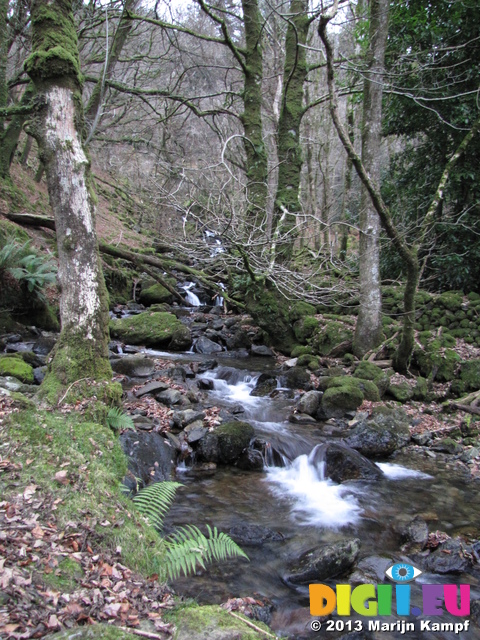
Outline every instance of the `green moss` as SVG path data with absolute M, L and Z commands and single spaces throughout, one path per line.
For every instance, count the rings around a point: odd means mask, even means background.
M 300 301 L 296 301 L 291 304 L 289 311 L 289 318 L 292 323 L 298 320 L 307 316 L 313 316 L 316 312 L 316 308 L 312 305 L 308 303 Z
M 238 618 L 234 618 L 217 605 L 203 606 L 192 605 L 173 612 L 168 617 L 176 625 L 177 629 L 173 640 L 199 640 L 204 637 L 214 640 L 221 640 L 226 637 L 238 640 L 264 640 L 267 636 L 252 629 Z M 268 627 L 259 621 L 255 621 L 255 625 L 268 632 Z
M 163 552 L 158 536 L 136 513 L 130 500 L 120 493 L 120 483 L 127 470 L 127 463 L 119 442 L 110 429 L 102 424 L 82 421 L 81 416 L 37 410 L 33 411 L 23 411 L 10 416 L 0 434 L 0 444 L 7 442 L 16 449 L 16 462 L 22 466 L 14 488 L 6 475 L 0 476 L 0 492 L 4 499 L 33 482 L 37 485 L 39 493 L 54 494 L 59 500 L 56 513 L 59 530 L 70 521 L 80 518 L 89 522 L 95 530 L 93 539 L 113 554 L 118 546 L 122 546 L 122 563 L 133 570 L 137 570 L 148 576 L 154 573 L 163 574 L 161 560 Z M 60 467 L 67 473 L 68 484 L 59 484 L 54 477 Z M 65 575 L 59 578 L 71 579 L 71 572 L 65 567 Z M 107 520 L 113 525 L 105 528 L 97 524 Z M 121 522 L 121 526 L 114 526 L 116 522 Z
M 297 345 L 292 349 L 291 354 L 292 357 L 299 357 L 306 354 L 311 354 L 312 352 L 312 347 L 303 345 Z
M 44 576 L 44 581 L 51 587 L 56 590 L 63 592 L 72 592 L 81 580 L 84 574 L 84 571 L 79 563 L 67 557 L 61 561 L 53 572 Z
M 297 344 L 290 319 L 290 315 L 289 302 L 279 294 L 267 289 L 264 285 L 257 283 L 251 287 L 246 297 L 246 306 L 248 311 L 258 326 L 267 334 L 269 342 L 280 350 L 285 353 L 291 353 L 291 351 Z
M 365 380 L 370 380 L 374 382 L 382 396 L 387 389 L 389 384 L 389 377 L 385 371 L 373 363 L 365 361 L 361 361 L 355 370 L 354 377 Z
M 172 299 L 172 294 L 164 287 L 161 284 L 157 283 L 141 291 L 140 298 L 140 302 L 144 305 L 149 306 L 153 304 L 167 302 Z
M 419 341 L 424 348 L 415 347 L 414 352 L 414 361 L 423 377 L 433 376 L 437 381 L 446 382 L 454 380 L 458 366 L 461 360 L 460 357 L 451 347 L 455 345 L 455 339 L 449 333 L 444 333 L 439 337 L 429 332 L 423 332 L 418 335 Z
M 314 348 L 314 352 L 320 355 L 329 355 L 333 348 L 344 342 L 352 341 L 353 337 L 353 328 L 345 323 L 340 321 L 332 320 L 326 323 L 311 339 L 311 343 Z
M 81 74 L 78 53 L 77 37 L 71 5 L 67 0 L 59 0 L 54 7 L 41 3 L 36 3 L 32 9 L 31 19 L 32 25 L 32 52 L 25 61 L 25 70 L 33 80 L 43 80 L 56 77 L 73 77 L 77 83 L 81 85 Z
M 12 376 L 27 384 L 33 384 L 34 380 L 33 368 L 20 357 L 15 354 L 14 356 L 6 355 L 8 356 L 0 356 L 0 376 Z
M 401 403 L 405 403 L 412 399 L 413 395 L 413 388 L 406 382 L 391 383 L 388 388 L 388 393 L 396 400 Z
M 358 390 L 362 393 L 363 399 L 375 402 L 380 401 L 380 397 L 379 390 L 375 383 L 370 380 L 361 379 L 349 376 L 337 376 L 330 379 L 328 383 L 327 389 L 342 387 L 353 392 L 353 390 Z
M 321 403 L 321 407 L 327 417 L 340 417 L 349 411 L 355 411 L 362 403 L 364 399 L 364 395 L 360 388 L 346 384 L 344 385 L 334 386 L 327 388 L 322 397 Z
M 187 327 L 180 322 L 174 314 L 163 312 L 158 312 L 150 313 L 146 312 L 138 315 L 110 322 L 110 331 L 112 336 L 120 339 L 130 344 L 141 344 L 146 346 L 159 347 L 169 346 L 176 336 L 182 337 L 183 345 L 181 348 L 187 348 L 191 343 L 191 338 Z
M 104 624 L 94 624 L 88 626 L 76 627 L 51 635 L 52 640 L 138 640 L 138 635 L 130 633 L 112 625 Z
M 416 379 L 416 384 L 413 390 L 413 399 L 419 401 L 425 400 L 428 394 L 428 384 L 426 379 L 420 376 Z
M 294 325 L 294 331 L 296 339 L 301 343 L 304 343 L 319 329 L 320 325 L 319 321 L 315 318 L 311 316 L 308 316 L 303 318 L 296 321 Z
M 441 294 L 438 298 L 437 303 L 438 303 L 451 312 L 459 311 L 463 302 L 463 292 L 448 291 Z

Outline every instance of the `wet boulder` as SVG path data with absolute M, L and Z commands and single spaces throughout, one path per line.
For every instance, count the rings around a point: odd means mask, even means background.
M 374 481 L 382 478 L 383 474 L 379 467 L 363 456 L 357 451 L 343 444 L 337 443 L 329 443 L 318 446 L 311 461 L 320 471 L 323 462 L 324 475 L 337 483 L 340 483 L 352 480 L 363 480 Z
M 250 394 L 252 396 L 256 396 L 260 397 L 269 396 L 277 387 L 277 381 L 276 377 L 271 375 L 267 373 L 262 373 L 257 380 L 255 387 Z
M 221 352 L 223 350 L 222 346 L 215 342 L 204 336 L 200 336 L 194 346 L 195 352 L 208 355 Z
M 427 545 L 429 533 L 428 526 L 425 520 L 420 516 L 418 515 L 404 526 L 401 532 L 402 540 L 409 545 L 414 545 L 422 549 Z
M 401 408 L 391 408 L 383 406 L 374 408 L 370 418 L 360 421 L 345 439 L 345 443 L 365 456 L 371 458 L 389 456 L 395 451 L 407 445 L 410 441 L 409 418 Z
M 280 533 L 263 526 L 244 523 L 232 526 L 229 531 L 229 534 L 236 543 L 242 546 L 261 546 L 266 542 L 278 542 L 284 540 L 284 536 Z
M 135 489 L 135 478 L 140 478 L 144 485 L 151 483 L 170 479 L 176 455 L 174 450 L 159 433 L 144 431 L 139 432 L 127 431 L 120 435 L 120 441 L 124 452 L 127 457 L 129 473 L 123 482 L 132 489 Z
M 423 561 L 423 568 L 427 571 L 438 574 L 455 573 L 461 573 L 469 569 L 470 565 L 470 561 L 465 556 L 465 552 L 471 553 L 471 546 L 458 539 L 450 539 L 443 543 Z
M 50 334 L 44 333 L 36 340 L 33 346 L 32 351 L 36 354 L 44 356 L 48 355 L 52 350 L 55 345 L 59 335 L 54 334 Z
M 112 360 L 111 362 L 112 370 L 117 373 L 131 377 L 147 377 L 153 374 L 155 370 L 155 364 L 152 359 L 141 355 L 132 355 L 121 358 Z
M 298 389 L 311 390 L 312 388 L 310 374 L 305 367 L 294 366 L 287 371 L 285 375 L 286 383 L 286 387 L 293 389 Z
M 230 421 L 222 424 L 213 431 L 209 432 L 198 442 L 196 450 L 199 461 L 214 462 L 222 464 L 234 464 L 248 447 L 254 435 L 254 429 L 250 424 L 238 421 Z
M 393 558 L 386 556 L 369 556 L 359 561 L 353 574 L 349 575 L 349 583 L 355 585 L 373 583 L 380 583 L 384 581 L 386 571 L 394 562 Z
M 270 357 L 274 357 L 274 353 L 271 348 L 265 345 L 257 345 L 253 344 L 250 349 L 250 352 L 252 356 Z
M 264 467 L 264 461 L 261 452 L 255 449 L 248 448 L 241 454 L 236 463 L 237 467 L 245 471 L 263 471 Z
M 288 568 L 289 572 L 284 579 L 287 584 L 299 585 L 322 581 L 342 575 L 349 571 L 357 559 L 360 549 L 360 539 L 353 539 L 327 544 L 321 545 L 304 553 L 300 558 L 290 563 Z

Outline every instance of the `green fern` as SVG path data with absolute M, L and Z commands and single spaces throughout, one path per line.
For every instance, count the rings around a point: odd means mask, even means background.
M 227 534 L 218 531 L 216 527 L 212 528 L 207 524 L 208 538 L 195 526 L 190 525 L 180 528 L 165 541 L 166 547 L 166 568 L 169 579 L 176 579 L 183 570 L 185 576 L 195 572 L 198 564 L 205 569 L 205 563 L 219 562 L 231 557 L 242 557 L 248 560 L 248 556 L 242 550 Z
M 150 524 L 160 530 L 163 528 L 163 520 L 171 505 L 175 497 L 176 490 L 183 485 L 176 482 L 165 481 L 155 483 L 139 491 L 133 499 L 137 508 L 148 520 Z
M 117 431 L 127 429 L 134 429 L 134 423 L 131 417 L 127 414 L 123 412 L 120 408 L 116 407 L 112 407 L 108 412 L 106 418 L 107 424 L 112 430 Z
M 182 571 L 186 576 L 196 571 L 199 564 L 204 569 L 206 563 L 219 562 L 232 557 L 242 557 L 248 560 L 248 556 L 241 549 L 228 535 L 206 525 L 208 536 L 207 538 L 198 528 L 192 525 L 180 528 L 173 534 L 164 540 L 166 551 L 165 561 L 167 574 L 169 579 L 176 579 Z M 159 530 L 163 529 L 163 521 L 175 497 L 176 489 L 184 485 L 176 482 L 165 481 L 155 483 L 139 491 L 133 499 L 138 510 L 147 517 L 150 524 Z

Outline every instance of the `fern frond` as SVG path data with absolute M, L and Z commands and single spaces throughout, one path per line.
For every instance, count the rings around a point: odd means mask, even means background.
M 242 550 L 227 534 L 220 532 L 214 527 L 213 531 L 207 524 L 208 538 L 196 527 L 192 525 L 180 528 L 165 541 L 166 547 L 166 553 L 165 560 L 167 573 L 170 579 L 176 579 L 182 571 L 186 576 L 196 571 L 198 565 L 205 569 L 205 563 L 225 560 L 230 557 L 242 557 L 249 560 L 248 556 Z
M 127 414 L 123 412 L 120 408 L 116 407 L 112 407 L 107 414 L 106 420 L 108 425 L 112 430 L 116 431 L 126 429 L 134 429 L 134 423 L 131 417 Z
M 180 483 L 168 481 L 154 483 L 139 491 L 133 499 L 137 508 L 149 521 L 151 525 L 158 529 L 163 529 L 163 520 L 171 505 L 175 497 L 176 489 L 184 485 Z

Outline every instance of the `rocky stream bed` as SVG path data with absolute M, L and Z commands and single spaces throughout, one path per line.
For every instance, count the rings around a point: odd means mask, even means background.
M 268 624 L 277 633 L 290 638 L 345 637 L 340 632 L 310 631 L 308 583 L 384 583 L 386 569 L 397 561 L 412 564 L 424 573 L 412 587 L 412 606 L 421 606 L 421 583 L 470 584 L 472 629 L 459 633 L 422 631 L 409 637 L 436 638 L 480 638 L 480 541 L 480 496 L 478 492 L 478 432 L 472 420 L 431 425 L 436 409 L 411 404 L 403 407 L 387 395 L 389 380 L 385 371 L 370 363 L 356 365 L 342 360 L 322 359 L 314 371 L 299 364 L 298 359 L 280 358 L 261 342 L 262 334 L 247 317 L 224 315 L 220 307 L 190 310 L 177 308 L 174 315 L 163 308 L 144 310 L 139 304 L 116 310 L 110 347 L 112 367 L 125 390 L 124 408 L 134 419 L 135 429 L 120 435 L 131 469 L 124 482 L 133 490 L 137 484 L 173 478 L 183 484 L 166 522 L 166 534 L 179 525 L 209 523 L 230 534 L 250 556 L 250 564 L 238 559 L 175 581 L 174 590 L 207 604 L 220 603 L 240 597 L 238 608 Z M 5 336 L 3 343 L 11 368 L 4 366 L 0 386 L 9 391 L 31 392 L 42 378 L 43 368 L 56 336 L 38 333 L 27 340 L 22 336 Z M 396 638 L 403 634 L 398 630 L 347 637 Z M 445 613 L 442 622 L 453 618 Z

